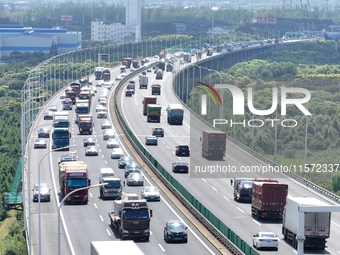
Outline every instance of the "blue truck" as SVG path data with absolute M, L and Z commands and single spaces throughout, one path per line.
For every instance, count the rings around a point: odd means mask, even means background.
M 52 149 L 61 149 L 70 145 L 70 142 L 71 134 L 68 127 L 54 127 L 53 130 L 52 136 L 53 142 Z M 64 150 L 69 150 L 69 148 L 65 148 Z
M 184 111 L 182 105 L 178 104 L 170 104 L 167 108 L 167 122 L 171 125 L 173 124 L 182 125 L 183 121 Z

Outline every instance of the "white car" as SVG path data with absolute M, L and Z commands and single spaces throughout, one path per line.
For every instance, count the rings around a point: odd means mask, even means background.
M 268 248 L 272 248 L 277 251 L 278 249 L 278 244 L 279 240 L 277 236 L 272 232 L 258 232 L 257 234 L 253 235 L 253 247 L 257 248 L 255 249 Z
M 96 112 L 102 111 L 105 110 L 106 112 L 106 107 L 102 105 L 98 104 L 97 104 L 96 108 Z
M 124 156 L 124 152 L 123 152 L 122 148 L 113 148 L 111 154 L 111 159 L 118 159 Z
M 126 73 L 121 73 L 121 77 L 125 77 L 126 75 Z
M 156 136 L 147 136 L 145 139 L 145 145 L 155 145 L 157 146 L 158 144 L 158 140 Z
M 141 193 L 141 199 L 146 199 L 147 201 L 151 200 L 160 201 L 160 195 L 159 191 L 157 187 L 147 186 L 146 188 L 145 186 Z
M 115 138 L 109 138 L 107 141 L 106 148 L 118 148 L 120 147 L 119 144 L 118 140 Z
M 116 80 L 121 80 L 122 78 L 122 76 L 121 75 L 117 75 L 115 79 Z
M 101 105 L 106 106 L 107 104 L 107 99 L 105 98 L 100 98 L 99 103 Z
M 65 99 L 65 93 L 61 93 L 60 95 L 60 99 Z
M 99 109 L 97 112 L 97 118 L 99 119 L 103 118 L 107 118 L 107 113 L 106 109 Z

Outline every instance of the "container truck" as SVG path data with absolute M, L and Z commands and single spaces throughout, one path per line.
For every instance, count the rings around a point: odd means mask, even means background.
M 91 254 L 89 255 L 107 255 L 118 254 L 137 255 L 144 255 L 144 254 L 137 245 L 134 241 L 91 241 Z
M 184 112 L 183 108 L 181 104 L 170 104 L 167 108 L 167 121 L 170 125 L 175 124 L 182 125 L 183 123 Z
M 142 89 L 142 88 L 147 89 L 148 87 L 148 76 L 144 75 L 141 75 L 139 78 L 139 88 Z
M 59 112 L 55 112 L 53 115 L 53 127 L 56 128 L 68 128 L 70 125 L 69 119 L 69 115 L 67 111 L 63 111 Z
M 110 81 L 111 79 L 111 72 L 109 68 L 104 68 L 103 70 L 102 77 L 104 81 Z
M 150 223 L 152 215 L 152 210 L 149 209 L 146 199 L 132 200 L 122 199 L 124 200 L 114 200 L 114 210 L 108 212 L 109 216 L 110 222 L 113 228 L 117 230 L 122 240 L 129 238 L 140 238 L 149 241 L 150 233 Z
M 81 86 L 80 83 L 74 82 L 70 84 L 70 86 L 75 93 L 75 96 L 78 97 L 80 93 Z
M 228 52 L 229 51 L 233 51 L 233 44 L 227 44 L 226 48 Z
M 72 104 L 75 104 L 76 100 L 76 94 L 74 90 L 70 87 L 69 87 L 65 89 L 65 99 L 69 98 L 72 102 Z
M 131 66 L 132 62 L 132 58 L 126 57 L 127 58 L 123 58 L 122 61 L 122 65 L 123 65 L 127 68 L 125 69 L 129 69 Z
M 80 99 L 78 100 L 88 100 L 89 106 L 91 106 L 91 102 L 92 96 L 90 90 L 81 90 L 78 98 Z
M 211 47 L 207 49 L 206 54 L 208 56 L 212 56 L 213 54 L 213 47 L 212 49 Z
M 140 66 L 140 60 L 138 59 L 136 59 L 132 61 L 132 64 L 133 68 L 139 68 Z
M 95 80 L 102 80 L 102 75 L 103 67 L 96 67 L 95 70 L 94 74 L 95 76 Z
M 191 53 L 187 53 L 183 54 L 183 60 L 188 63 L 191 63 Z
M 70 144 L 71 133 L 69 131 L 69 127 L 55 127 L 57 128 L 53 128 L 52 137 L 52 143 L 53 141 L 52 148 L 53 150 L 58 149 L 59 149 L 69 150 L 69 148 L 66 148 L 64 149 L 64 147 L 68 147 Z
M 165 71 L 166 63 L 164 58 L 163 58 L 159 60 L 157 64 L 158 69 L 163 70 L 161 71 Z
M 163 71 L 160 69 L 159 68 L 156 72 L 156 78 L 157 80 L 162 79 L 163 79 Z
M 326 246 L 326 239 L 330 237 L 330 232 L 331 212 L 308 212 L 304 213 L 305 218 L 304 227 L 304 234 L 305 238 L 304 243 L 304 247 L 309 248 L 324 249 Z M 293 247 L 297 249 L 297 239 L 296 241 L 297 231 L 299 210 L 299 206 L 317 206 L 315 207 L 330 206 L 322 201 L 316 198 L 312 197 L 301 197 L 287 196 L 286 201 L 286 205 L 283 212 L 282 227 L 282 233 L 285 241 L 292 243 Z
M 198 51 L 197 54 L 197 59 L 201 59 L 202 57 L 202 51 Z
M 203 157 L 209 160 L 222 160 L 225 155 L 226 147 L 226 133 L 225 133 L 221 131 L 208 130 L 204 130 L 203 132 L 202 147 L 202 157 Z
M 76 115 L 75 123 L 78 124 L 79 119 L 79 115 L 89 114 L 90 112 L 90 107 L 88 102 L 85 102 L 88 100 L 81 100 L 76 103 L 76 107 L 75 111 Z
M 252 202 L 251 209 L 252 215 L 259 219 L 267 219 L 282 220 L 283 211 L 286 204 L 286 199 L 288 192 L 288 185 L 279 183 L 267 182 L 259 182 L 253 181 L 252 188 Z
M 89 134 L 87 135 L 92 135 L 94 123 L 93 122 L 93 118 L 92 114 L 87 114 L 89 115 L 78 115 L 78 125 L 79 133 L 80 135 Z
M 147 105 L 150 104 L 157 104 L 157 97 L 153 96 L 144 96 L 144 98 L 142 102 L 143 106 L 143 115 L 146 116 L 147 114 Z
M 222 52 L 222 47 L 223 49 L 222 45 L 217 45 L 216 48 L 216 52 Z
M 73 104 L 72 100 L 69 98 L 65 98 L 63 102 L 63 110 L 72 110 Z
M 161 95 L 161 85 L 159 84 L 153 84 L 151 87 L 151 94 L 154 95 Z
M 166 72 L 172 72 L 173 70 L 173 63 L 169 62 L 166 64 Z
M 161 113 L 161 109 L 162 109 L 161 105 L 155 104 L 148 104 L 147 107 L 147 122 L 155 122 L 160 123 Z
M 88 166 L 82 161 L 66 161 L 68 162 L 63 162 L 59 164 L 59 180 L 61 199 L 62 199 L 71 192 L 76 189 L 90 186 L 91 182 L 88 175 Z M 70 195 L 66 198 L 65 203 L 76 203 L 87 204 L 88 200 L 88 189 L 84 189 L 76 192 Z

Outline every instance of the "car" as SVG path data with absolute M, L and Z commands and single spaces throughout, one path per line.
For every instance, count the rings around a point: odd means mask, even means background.
M 127 89 L 125 92 L 125 97 L 132 97 L 134 93 L 134 90 L 132 89 Z
M 135 71 L 135 70 L 132 66 L 130 69 L 131 72 Z
M 97 112 L 97 117 L 98 119 L 107 118 L 107 110 L 105 109 L 99 109 Z
M 189 166 L 187 162 L 183 161 L 176 161 L 172 163 L 172 172 L 177 173 L 175 172 L 188 173 L 189 171 Z
M 122 76 L 120 77 L 125 77 L 127 74 L 124 72 L 120 74 Z
M 41 138 L 37 138 L 36 140 L 35 138 L 34 145 L 34 149 L 41 148 L 47 149 L 45 148 L 47 148 L 47 141 Z
M 107 93 L 106 92 L 102 92 L 98 99 L 99 104 L 101 101 L 102 100 L 104 99 L 107 100 Z
M 61 99 L 65 99 L 65 93 L 61 93 L 59 98 Z
M 101 125 L 101 129 L 112 129 L 112 124 L 109 122 L 111 121 L 105 120 L 103 121 L 102 121 Z
M 118 168 L 125 168 L 125 167 L 128 163 L 132 163 L 133 161 L 133 159 L 128 156 L 121 156 L 123 157 L 119 158 L 118 163 Z
M 53 120 L 53 112 L 52 111 L 48 111 L 44 113 L 44 115 L 43 119 L 46 120 Z
M 76 153 L 74 152 L 67 152 L 69 153 L 62 154 L 60 158 L 58 160 L 58 165 L 64 162 L 75 161 L 79 160 L 78 159 L 78 157 Z
M 95 86 L 90 89 L 95 93 L 97 93 L 98 92 L 97 87 L 96 88 Z
M 122 76 L 121 75 L 117 75 L 115 79 L 116 80 L 121 80 L 122 78 Z
M 90 145 L 86 147 L 85 150 L 85 156 L 98 156 L 98 148 L 97 150 L 96 146 L 92 145 Z
M 127 186 L 143 186 L 144 184 L 144 180 L 143 175 L 139 172 L 132 172 L 134 173 L 130 173 L 127 178 L 126 182 Z
M 141 74 L 143 75 L 146 75 L 146 72 L 144 71 L 143 70 Z
M 101 81 L 97 81 L 99 82 L 96 82 L 95 86 L 97 87 L 101 87 L 103 82 Z
M 158 58 L 158 55 L 154 55 L 154 58 Z
M 184 223 L 178 220 L 171 220 L 167 221 L 165 226 L 164 229 L 164 240 L 166 243 L 171 242 L 182 242 L 187 243 L 188 241 L 187 228 L 184 224 Z
M 148 70 L 146 71 L 151 73 L 153 71 L 150 69 L 146 69 Z
M 49 138 L 49 136 L 50 130 L 46 127 L 41 127 L 37 130 L 38 134 L 38 138 Z
M 277 251 L 278 250 L 278 246 L 279 240 L 277 236 L 272 232 L 259 232 L 254 235 L 253 236 L 253 247 L 257 248 L 255 249 L 267 248 L 271 248 Z
M 83 139 L 84 148 L 85 147 L 86 147 L 90 145 L 95 145 L 96 143 L 96 138 L 92 137 L 87 137 Z
M 122 148 L 113 148 L 111 154 L 111 159 L 118 159 L 124 156 L 124 152 L 123 152 Z
M 99 112 L 101 110 L 105 110 L 106 112 L 106 107 L 102 105 L 98 104 L 96 106 L 96 112 Z
M 108 140 L 107 139 L 106 148 L 119 148 L 119 143 L 117 139 L 115 138 L 110 138 Z
M 164 137 L 164 129 L 162 128 L 153 128 L 152 131 L 152 135 L 155 136 L 160 137 Z
M 62 104 L 63 104 L 63 110 L 72 110 L 73 106 L 73 103 L 71 99 L 69 98 L 65 98 L 65 99 Z
M 149 136 L 145 137 L 145 145 L 156 145 L 157 147 L 158 143 L 158 140 L 156 136 Z
M 188 145 L 177 145 L 175 151 L 176 156 L 185 156 L 189 157 L 190 155 L 190 149 Z
M 148 201 L 152 200 L 156 201 L 160 201 L 160 193 L 157 187 L 149 186 L 146 187 L 145 186 L 141 193 L 141 199 L 146 199 Z
M 152 69 L 155 70 L 159 69 L 156 67 L 158 66 L 153 66 Z M 156 72 L 157 71 L 155 71 L 155 72 Z
M 39 193 L 40 195 L 40 202 L 43 201 L 51 202 L 50 201 L 50 195 L 51 189 L 50 189 L 48 184 L 46 183 L 40 183 L 40 186 L 39 184 L 35 184 L 33 187 L 32 192 L 33 190 L 33 202 L 39 202 Z
M 58 107 L 55 105 L 50 105 L 48 109 L 50 111 L 54 112 L 58 111 Z
M 128 163 L 125 165 L 124 176 L 126 178 L 127 178 L 129 174 L 137 172 L 138 173 L 139 173 L 141 168 L 140 165 L 135 162 L 130 162 L 132 163 Z
M 111 88 L 112 84 L 108 82 L 105 82 L 103 86 L 107 89 L 110 90 L 111 90 Z
M 100 98 L 99 104 L 105 106 L 107 105 L 107 99 L 105 98 Z
M 111 138 L 115 138 L 116 137 L 115 135 L 115 131 L 112 129 L 105 129 L 103 133 L 103 140 L 107 140 Z

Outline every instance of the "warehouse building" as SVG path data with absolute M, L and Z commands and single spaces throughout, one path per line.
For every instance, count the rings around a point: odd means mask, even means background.
M 17 25 L 12 24 L 8 25 L 0 25 L 0 58 L 4 56 L 8 56 L 14 51 L 23 52 L 40 52 L 49 53 L 53 51 L 53 55 L 69 52 L 75 50 L 81 49 L 81 43 L 82 37 L 80 32 L 67 31 L 67 29 L 57 27 L 49 29 L 47 28 L 39 28 L 25 27 L 22 25 Z

